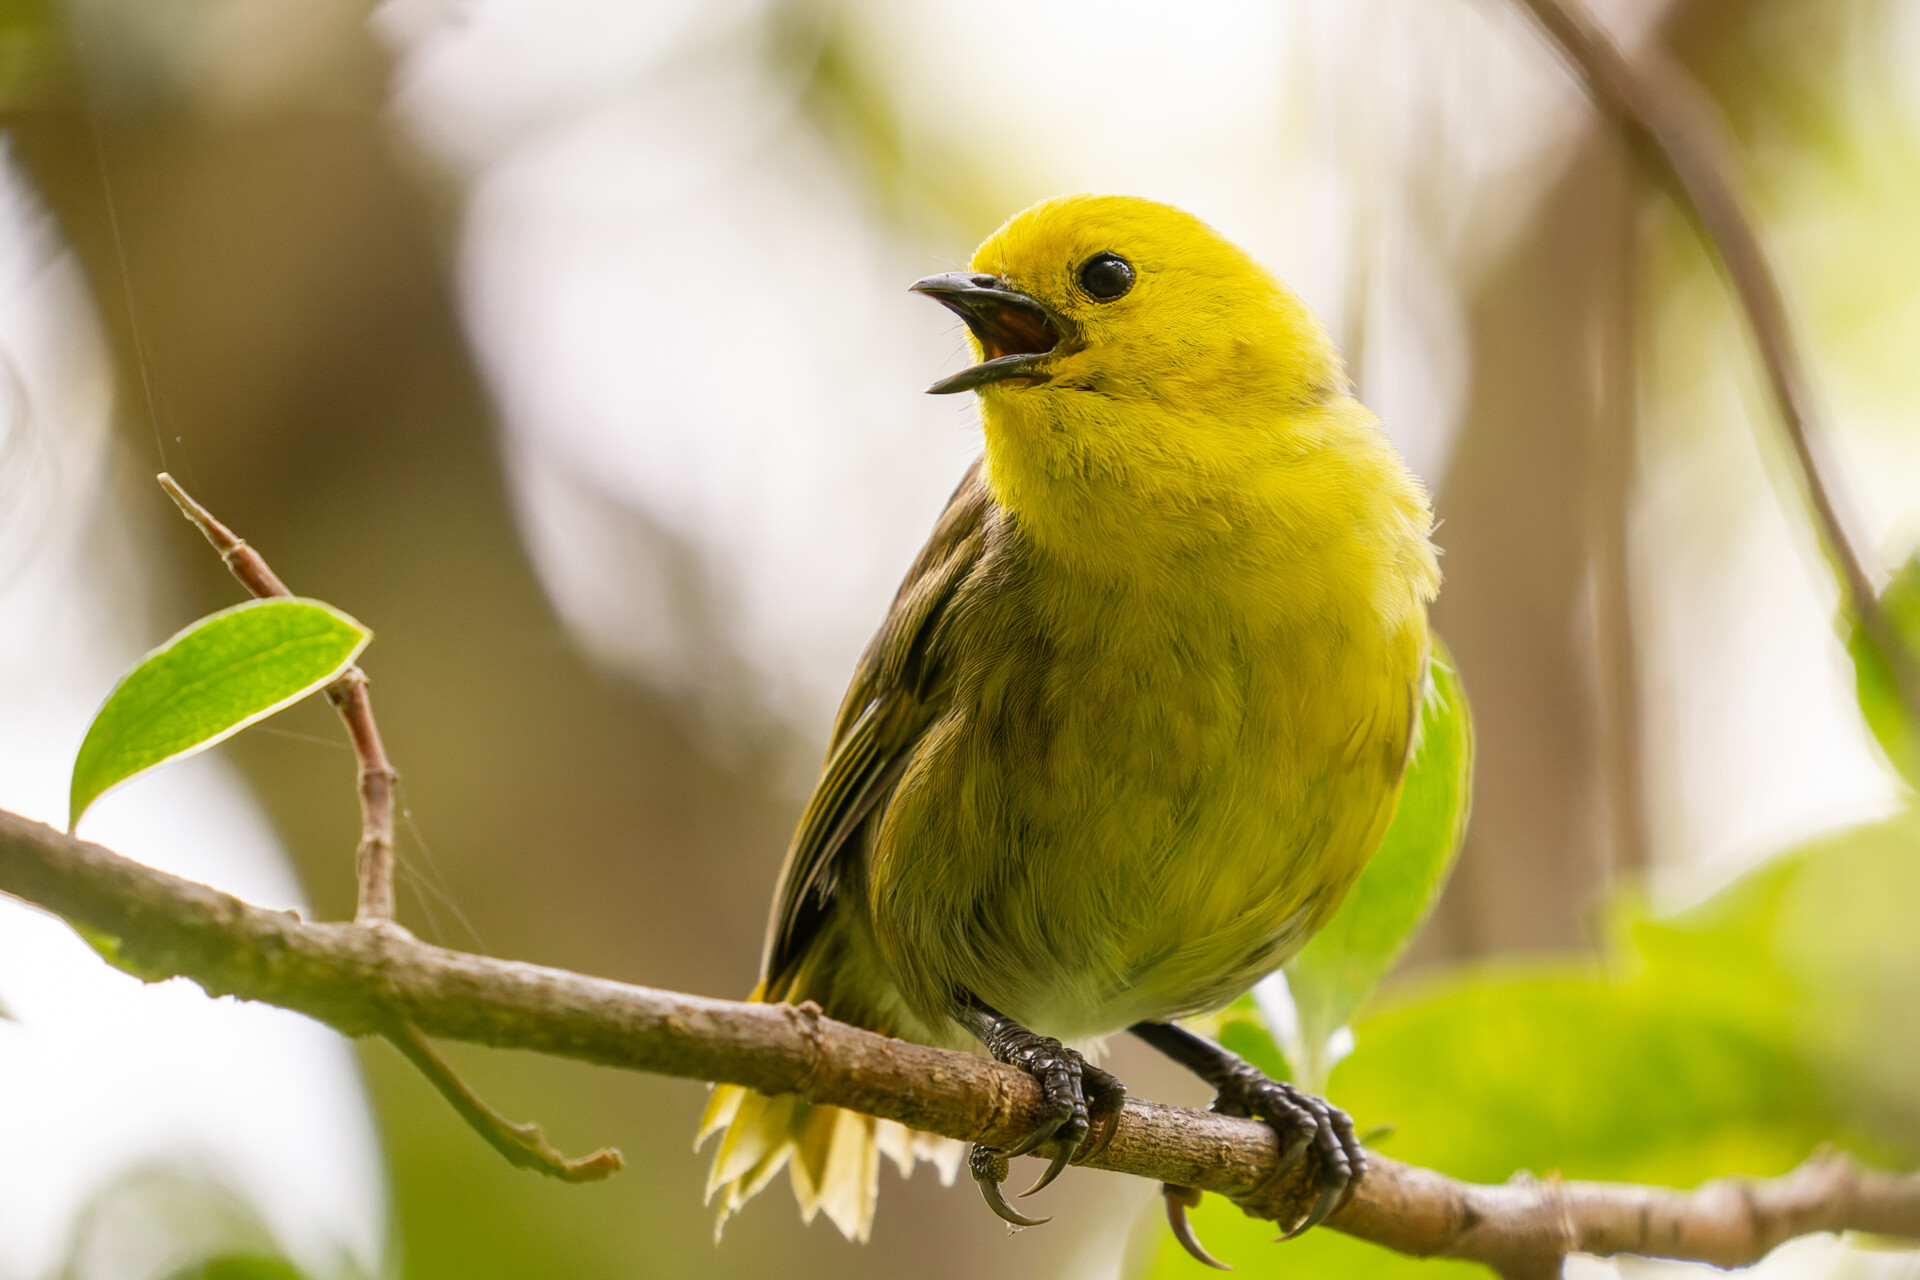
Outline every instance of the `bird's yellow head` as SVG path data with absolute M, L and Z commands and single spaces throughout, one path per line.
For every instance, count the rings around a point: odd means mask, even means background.
M 1079 498 L 1134 493 L 1156 503 L 1231 490 L 1235 477 L 1270 466 L 1277 452 L 1296 447 L 1302 419 L 1330 398 L 1344 398 L 1346 383 L 1337 354 L 1315 317 L 1261 266 L 1197 218 L 1167 205 L 1130 197 L 1079 195 L 1046 200 L 1014 216 L 978 248 L 967 271 L 929 277 L 912 286 L 957 312 L 970 329 L 980 362 L 928 388 L 933 392 L 979 391 L 987 435 L 989 476 L 999 500 L 1028 516 Z

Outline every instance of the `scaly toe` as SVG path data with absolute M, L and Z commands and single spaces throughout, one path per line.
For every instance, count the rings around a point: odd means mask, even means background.
M 1275 1176 L 1293 1167 L 1311 1148 L 1315 1156 L 1315 1203 L 1282 1239 L 1293 1239 L 1321 1223 L 1347 1203 L 1366 1170 L 1365 1153 L 1345 1112 L 1284 1082 L 1276 1082 L 1249 1070 L 1221 1090 L 1220 1108 L 1259 1117 L 1275 1128 L 1283 1145 Z
M 1343 1112 L 1335 1108 L 1336 1132 L 1348 1160 L 1349 1178 L 1337 1204 L 1333 1208 L 1333 1212 L 1337 1212 L 1349 1203 L 1360 1183 L 1366 1176 L 1368 1165 L 1364 1143 L 1354 1131 L 1350 1118 Z
M 1010 1156 L 1025 1155 L 1051 1140 L 1059 1143 L 1068 1161 L 1084 1140 L 1090 1126 L 1085 1086 L 1088 1073 L 1099 1070 L 1088 1066 L 1077 1052 L 1062 1045 L 1058 1040 L 1023 1031 L 1009 1033 L 988 1045 L 994 1056 L 1029 1073 L 1040 1086 L 1046 1113 L 1038 1126 L 1006 1153 Z M 1027 1195 L 1051 1182 L 1064 1165 L 1061 1155 L 1056 1155 L 1054 1163 Z M 1119 1083 L 1103 1072 L 1099 1072 L 1101 1090 Z

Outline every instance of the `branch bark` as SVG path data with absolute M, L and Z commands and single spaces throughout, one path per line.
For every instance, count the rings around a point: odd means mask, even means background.
M 232 995 L 298 1011 L 350 1035 L 386 1034 L 396 1018 L 435 1036 L 558 1055 L 613 1067 L 741 1085 L 856 1110 L 959 1139 L 1008 1148 L 1037 1124 L 1040 1097 L 1030 1076 L 982 1057 L 898 1041 L 833 1021 L 811 1006 L 745 1004 L 662 991 L 430 946 L 393 924 L 310 923 L 152 869 L 20 816 L 0 811 L 0 890 L 51 911 L 86 933 L 120 967 L 150 982 L 184 975 L 213 995 Z M 1851 1230 L 1920 1239 L 1920 1176 L 1868 1172 L 1843 1155 L 1820 1155 L 1788 1176 L 1768 1181 L 1725 1180 L 1685 1193 L 1642 1187 L 1521 1180 L 1501 1186 L 1474 1185 L 1378 1156 L 1352 1201 L 1327 1222 L 1332 1228 L 1406 1253 L 1477 1260 L 1515 1279 L 1554 1275 L 1567 1252 L 1630 1253 L 1738 1265 L 1755 1261 L 1784 1239 L 1814 1232 Z M 1272 1130 L 1255 1121 L 1128 1099 L 1120 1111 L 1100 1117 L 1100 1129 L 1077 1163 L 1223 1194 L 1262 1218 L 1295 1221 L 1313 1196 L 1304 1175 L 1270 1180 L 1278 1154 Z

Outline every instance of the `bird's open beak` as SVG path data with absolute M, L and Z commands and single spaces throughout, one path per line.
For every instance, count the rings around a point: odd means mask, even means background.
M 990 383 L 1011 379 L 1045 380 L 1049 375 L 1039 369 L 1060 341 L 1060 331 L 1052 314 L 1037 301 L 1015 290 L 998 277 L 976 273 L 951 273 L 926 277 L 909 286 L 912 291 L 928 295 L 960 316 L 983 348 L 985 360 L 937 382 L 927 389 L 929 394 L 946 394 L 974 389 Z

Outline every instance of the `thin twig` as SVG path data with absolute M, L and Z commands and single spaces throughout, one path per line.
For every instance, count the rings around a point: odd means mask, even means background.
M 362 821 L 356 854 L 357 892 L 356 925 L 390 927 L 394 914 L 394 793 L 398 781 L 372 713 L 368 678 L 357 665 L 351 665 L 324 690 L 346 729 L 358 764 L 358 792 Z M 513 1163 L 566 1181 L 579 1182 L 607 1177 L 621 1168 L 620 1152 L 606 1147 L 581 1160 L 570 1160 L 547 1143 L 538 1125 L 512 1123 L 486 1105 L 461 1081 L 412 1024 L 392 1021 L 379 1029 L 420 1071 L 486 1141 Z M 198 503 L 166 472 L 157 481 L 180 509 L 218 551 L 235 578 L 256 598 L 289 597 L 293 594 L 257 551 Z
M 347 729 L 358 764 L 358 790 L 362 813 L 362 832 L 356 851 L 357 901 L 356 922 L 362 924 L 389 921 L 394 917 L 394 795 L 398 779 L 386 753 L 373 716 L 367 676 L 356 664 L 326 688 L 326 695 Z
M 1736 296 L 1768 382 L 1820 540 L 1839 581 L 1843 614 L 1857 621 L 1886 660 L 1910 717 L 1920 724 L 1920 663 L 1883 609 L 1844 513 L 1835 473 L 1778 277 L 1760 240 L 1739 181 L 1727 128 L 1710 99 L 1657 49 L 1645 50 L 1632 62 L 1578 0 L 1521 0 L 1579 75 L 1595 102 L 1626 132 L 1679 207 L 1693 219 Z
M 94 936 L 113 939 L 116 962 L 147 980 L 187 976 L 215 995 L 233 995 L 299 1011 L 350 1035 L 382 1034 L 396 1017 L 438 1037 L 541 1052 L 614 1067 L 736 1084 L 892 1119 L 917 1129 L 1006 1149 L 1041 1120 L 1040 1088 L 1028 1074 L 981 1057 L 895 1040 L 827 1019 L 816 1007 L 736 1003 L 666 992 L 430 946 L 397 929 L 305 922 L 149 868 L 35 822 L 0 810 L 0 890 L 44 907 Z M 1716 1181 L 1689 1193 L 1610 1184 L 1519 1181 L 1502 1186 L 1473 1185 L 1375 1155 L 1356 1195 L 1327 1225 L 1405 1253 L 1477 1260 L 1513 1278 L 1551 1275 L 1567 1251 L 1640 1254 L 1739 1266 L 1794 1235 L 1847 1230 L 1920 1240 L 1920 1176 L 1868 1172 L 1844 1157 L 1822 1155 L 1783 1179 Z M 1250 1213 L 1290 1223 L 1306 1210 L 1313 1194 L 1303 1168 L 1274 1179 L 1277 1145 L 1273 1129 L 1256 1121 L 1128 1099 L 1118 1113 L 1099 1117 L 1098 1136 L 1078 1162 L 1237 1198 Z
M 603 1147 L 585 1158 L 570 1159 L 549 1144 L 539 1125 L 513 1123 L 492 1109 L 462 1082 L 423 1034 L 410 1023 L 400 1022 L 387 1032 L 387 1038 L 425 1075 L 463 1118 L 512 1164 L 541 1172 L 568 1182 L 599 1181 L 621 1170 L 624 1162 L 619 1150 Z
M 356 853 L 357 891 L 356 922 L 390 921 L 394 915 L 394 789 L 398 778 L 387 755 L 371 709 L 367 677 L 358 665 L 351 665 L 324 690 L 346 728 L 358 763 L 358 792 L 362 818 L 360 838 Z M 237 580 L 256 598 L 289 597 L 293 594 L 258 552 L 193 499 L 168 473 L 156 477 L 162 488 L 219 553 Z
M 194 499 L 165 471 L 155 477 L 158 483 L 190 522 L 194 524 L 219 553 L 223 561 L 238 580 L 256 598 L 289 597 L 293 594 L 271 569 L 262 556 Z

